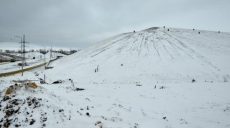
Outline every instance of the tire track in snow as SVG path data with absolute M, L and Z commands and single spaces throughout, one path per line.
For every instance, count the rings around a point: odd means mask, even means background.
M 184 53 L 191 58 L 193 59 L 195 58 L 184 49 L 178 46 L 174 43 L 167 39 L 165 40 L 173 47 L 175 51 L 182 51 L 180 52 Z M 179 52 L 177 53 L 181 55 Z
M 161 56 L 157 48 L 156 47 L 156 40 L 155 42 L 153 36 L 152 38 L 154 40 L 150 41 L 152 42 L 152 45 L 155 52 L 156 50 L 156 52 L 160 59 L 161 59 Z
M 143 45 L 142 47 L 144 38 L 143 34 L 145 33 L 140 33 L 141 38 L 142 36 L 140 43 L 140 45 L 138 51 L 138 55 L 139 57 L 142 51 L 142 49 Z
M 171 58 L 172 59 L 174 59 L 173 55 L 171 54 L 163 42 L 162 45 L 164 49 L 168 54 Z
M 220 71 L 222 71 L 220 69 L 209 61 L 202 55 L 196 52 L 194 49 L 190 48 L 181 41 L 175 37 L 165 32 L 163 33 L 165 33 L 170 37 L 176 40 L 183 48 L 187 50 L 198 58 L 199 58 L 199 60 L 204 62 L 210 66 L 214 69 L 219 72 Z
M 94 50 L 96 51 L 100 50 L 99 52 L 95 53 L 97 54 L 91 55 L 91 57 L 94 57 L 103 52 L 109 49 L 111 48 L 109 47 L 113 47 L 111 46 L 121 41 L 126 39 L 127 41 L 130 37 L 131 39 L 131 35 L 127 35 L 129 36 L 126 36 L 118 40 L 114 41 L 111 43 L 103 47 L 98 49 L 99 50 Z M 101 50 L 99 49 L 103 49 Z

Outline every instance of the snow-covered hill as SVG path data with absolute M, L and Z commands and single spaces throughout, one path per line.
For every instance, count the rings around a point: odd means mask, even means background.
M 124 83 L 137 82 L 149 82 L 153 81 L 164 82 L 190 82 L 194 79 L 199 82 L 210 81 L 226 81 L 230 80 L 230 33 L 221 33 L 209 31 L 202 31 L 189 29 L 163 28 L 154 27 L 141 31 L 121 34 L 106 40 L 76 54 L 59 61 L 55 65 L 55 69 L 49 74 L 56 78 L 66 78 L 73 77 L 79 81 L 102 82 L 120 82 Z M 52 75 L 57 73 L 60 75 Z
M 230 96 L 229 92 L 230 88 L 229 84 L 230 76 L 230 33 L 220 33 L 216 32 L 170 28 L 159 28 L 155 27 L 137 32 L 124 33 L 103 41 L 89 48 L 72 55 L 64 57 L 52 63 L 53 69 L 42 71 L 36 71 L 26 72 L 23 77 L 17 75 L 5 78 L 0 78 L 1 105 L 0 110 L 0 125 L 14 127 L 21 125 L 18 127 L 59 127 L 72 128 L 76 127 L 83 128 L 187 128 L 230 128 Z M 38 87 L 33 89 L 31 88 L 27 89 L 27 84 L 23 85 L 7 98 L 5 94 L 10 85 L 14 86 L 13 80 L 21 81 L 22 80 L 34 81 Z M 38 82 L 44 78 L 46 83 Z M 34 108 L 34 103 L 39 106 Z M 13 114 L 7 114 L 12 110 Z M 10 105 L 14 107 L 8 107 Z

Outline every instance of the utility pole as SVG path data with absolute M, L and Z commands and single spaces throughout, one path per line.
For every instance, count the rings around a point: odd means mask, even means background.
M 21 49 L 21 56 L 22 58 L 21 63 L 21 67 L 22 77 L 23 75 L 23 71 L 25 65 L 26 65 L 25 52 L 26 54 L 25 46 L 26 48 L 25 43 L 29 43 L 25 41 L 26 39 L 25 38 L 25 34 L 22 36 L 17 36 L 17 35 L 14 37 L 19 38 L 20 38 L 21 42 L 20 40 L 21 47 L 20 45 Z
M 21 52 L 22 56 L 21 54 L 22 58 L 22 63 L 21 63 L 22 77 L 23 75 L 23 71 L 25 64 L 26 66 L 25 53 L 26 53 L 25 48 L 25 43 L 26 43 L 25 39 L 25 35 L 23 35 L 23 37 L 21 39 Z
M 0 52 L 0 63 L 1 63 L 3 59 L 2 60 L 2 56 Z
M 51 46 L 50 53 L 50 60 L 51 60 L 53 56 L 52 55 L 52 48 Z
M 47 51 L 46 50 L 45 48 L 44 50 L 44 54 L 43 52 L 44 58 L 44 67 L 46 70 L 46 56 L 45 55 Z

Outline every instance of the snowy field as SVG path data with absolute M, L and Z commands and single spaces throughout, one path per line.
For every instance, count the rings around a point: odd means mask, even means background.
M 10 127 L 57 127 L 104 128 L 150 128 L 154 127 L 159 128 L 230 128 L 230 62 L 230 34 L 195 30 L 170 28 L 169 31 L 165 28 L 152 28 L 137 32 L 131 32 L 118 35 L 77 53 L 63 58 L 52 63 L 53 69 L 42 71 L 33 71 L 27 72 L 22 78 L 18 75 L 2 78 L 0 78 L 1 102 L 0 120 L 0 125 L 10 125 Z M 13 80 L 26 80 L 34 80 L 39 87 L 33 89 L 25 87 L 17 88 L 13 95 L 6 97 L 5 93 L 8 87 L 14 84 Z M 44 79 L 45 74 L 46 84 L 40 84 L 38 80 Z M 13 105 L 13 113 L 7 114 L 11 108 L 6 106 Z
M 26 60 L 27 65 L 23 68 L 27 68 L 30 67 L 44 63 L 49 60 L 49 58 L 48 60 L 49 56 L 47 53 L 45 56 L 42 54 L 38 52 L 29 52 L 25 54 Z M 10 62 L 1 64 L 0 69 L 0 73 L 4 73 L 14 71 L 20 70 L 21 68 L 21 66 L 18 66 L 18 63 L 21 63 L 21 61 L 18 61 L 14 62 Z M 17 53 L 19 54 L 12 53 L 12 55 L 21 56 L 21 54 Z M 32 58 L 34 57 L 35 59 Z M 47 59 L 44 59 L 45 58 Z
M 60 49 L 68 51 L 71 49 L 80 49 L 76 47 L 69 48 L 69 47 L 53 46 L 54 45 L 47 46 L 47 44 L 40 45 L 29 42 L 30 43 L 26 43 L 26 50 L 33 50 L 46 49 L 50 49 L 52 48 L 54 50 L 60 50 Z M 21 50 L 21 43 L 19 42 L 0 42 L 0 51 L 3 50 L 1 51 L 10 50 Z
M 44 84 L 35 92 L 28 90 L 19 90 L 16 94 L 20 99 L 24 100 L 28 97 L 34 97 L 43 99 L 39 108 L 35 108 L 25 105 L 21 107 L 22 114 L 11 117 L 12 119 L 19 118 L 19 120 L 13 122 L 11 125 L 20 124 L 24 127 L 31 127 L 26 121 L 26 112 L 29 112 L 32 116 L 28 118 L 37 120 L 33 126 L 34 127 L 40 127 L 44 124 L 48 127 L 83 127 L 81 128 L 96 127 L 94 123 L 101 122 L 104 128 L 125 128 L 129 127 L 136 128 L 147 128 L 151 127 L 166 128 L 226 128 L 230 127 L 229 118 L 230 120 L 230 99 L 229 92 L 230 88 L 229 83 L 180 83 L 175 84 L 155 83 L 147 83 L 139 85 L 135 83 L 125 84 L 116 83 L 112 84 L 97 83 L 91 84 L 83 84 L 74 82 L 75 87 L 86 89 L 82 91 L 73 91 L 72 83 L 68 80 L 66 78 L 62 84 Z M 1 81 L 1 89 L 11 84 Z M 48 120 L 42 123 L 40 118 L 44 117 L 44 113 L 48 113 L 45 117 Z M 27 73 L 27 75 L 31 77 L 33 73 Z M 4 114 L 1 114 L 0 118 L 3 118 Z M 17 79 L 15 76 L 11 79 Z M 30 111 L 34 111 L 33 115 Z M 64 111 L 58 112 L 63 109 Z
M 39 52 L 27 52 L 26 54 L 25 52 L 26 63 L 27 65 L 23 68 L 27 68 L 35 66 L 41 64 L 48 62 L 50 59 L 54 59 L 58 57 L 56 56 L 66 56 L 66 55 L 59 53 L 54 53 L 53 51 L 52 56 L 50 56 L 50 52 L 46 53 L 45 55 Z M 0 73 L 4 73 L 14 71 L 20 70 L 21 68 L 21 66 L 18 66 L 18 63 L 21 63 L 21 61 L 17 61 L 15 62 L 10 62 L 0 63 Z M 20 57 L 22 55 L 19 53 L 10 53 L 11 55 L 15 55 Z

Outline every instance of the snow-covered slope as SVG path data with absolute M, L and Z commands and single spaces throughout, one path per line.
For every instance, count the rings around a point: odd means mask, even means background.
M 18 75 L 5 78 L 0 78 L 1 105 L 0 110 L 0 125 L 4 125 L 14 127 L 18 124 L 22 127 L 62 127 L 71 128 L 75 127 L 84 128 L 171 128 L 229 128 L 230 110 L 229 80 L 230 68 L 230 34 L 226 33 L 170 28 L 152 28 L 138 32 L 124 33 L 103 41 L 87 49 L 81 51 L 73 55 L 64 57 L 52 63 L 55 68 L 43 71 L 26 72 L 23 77 Z M 19 89 L 7 100 L 5 100 L 6 89 L 13 84 L 12 80 L 35 80 L 38 88 L 26 90 L 26 85 Z M 38 107 L 34 108 L 28 105 L 32 99 L 38 100 Z M 13 115 L 7 113 L 12 110 L 8 105 L 14 105 Z M 43 79 L 46 79 L 44 85 L 38 82 Z M 14 100 L 20 102 L 16 104 L 11 104 Z
M 225 81 L 230 80 L 230 33 L 221 33 L 209 31 L 203 31 L 184 29 L 168 28 L 161 28 L 155 27 L 140 31 L 121 34 L 106 40 L 80 52 L 74 55 L 70 56 L 55 63 L 55 69 L 47 74 L 56 78 L 74 78 L 79 81 L 100 82 L 119 82 L 126 83 L 139 81 L 146 82 L 155 81 L 162 82 L 190 82 L 194 79 L 201 82 L 208 81 Z M 60 74 L 55 76 L 56 73 Z
M 24 127 L 22 128 L 29 127 L 34 127 L 38 128 L 38 127 L 42 128 L 47 127 L 63 127 L 66 125 L 64 125 L 66 121 L 70 120 L 71 117 L 70 117 L 69 113 L 71 113 L 71 105 L 68 106 L 68 100 L 64 100 L 60 97 L 57 96 L 45 88 L 39 86 L 35 88 L 26 84 L 19 84 L 11 85 L 11 86 L 4 89 L 3 88 L 5 87 L 1 87 L 0 100 L 0 127 Z M 60 101 L 62 101 L 62 106 L 59 105 Z M 1 85 L 5 84 L 0 81 Z M 12 94 L 7 94 L 5 93 L 9 92 Z

